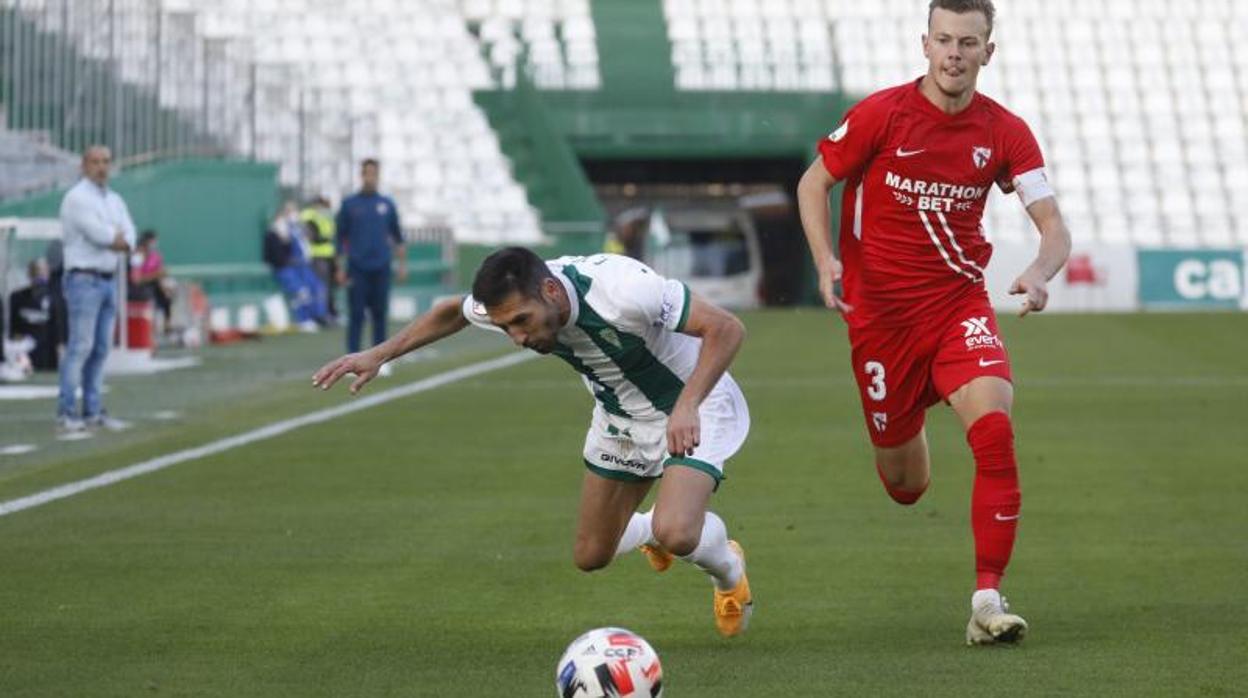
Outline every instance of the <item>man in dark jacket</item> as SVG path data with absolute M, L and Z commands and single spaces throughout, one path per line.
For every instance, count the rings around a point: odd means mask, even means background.
M 36 343 L 30 357 L 32 364 L 36 370 L 58 370 L 58 345 L 64 341 L 60 334 L 61 319 L 56 315 L 56 307 L 53 301 L 48 264 L 44 259 L 38 258 L 29 263 L 28 272 L 30 279 L 29 286 L 12 293 L 9 300 L 10 320 L 10 332 L 13 338 L 28 337 Z
M 347 346 L 350 352 L 360 351 L 365 309 L 371 318 L 373 346 L 382 343 L 386 337 L 386 325 L 391 279 L 391 263 L 396 251 L 400 260 L 397 276 L 400 283 L 407 278 L 406 254 L 397 211 L 393 200 L 378 193 L 379 162 L 368 158 L 361 165 L 362 186 L 359 192 L 344 199 L 336 218 L 336 246 L 339 258 L 338 279 L 340 284 L 349 284 L 348 292 L 349 308 Z

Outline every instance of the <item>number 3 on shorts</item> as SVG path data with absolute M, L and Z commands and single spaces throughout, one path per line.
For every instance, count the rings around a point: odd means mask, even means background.
M 864 366 L 864 371 L 871 378 L 871 383 L 867 388 L 867 394 L 873 401 L 881 401 L 887 396 L 887 390 L 885 380 L 885 368 L 879 361 L 867 361 Z

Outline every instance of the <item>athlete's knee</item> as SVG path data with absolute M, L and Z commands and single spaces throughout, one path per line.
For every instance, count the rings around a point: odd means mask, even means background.
M 922 497 L 929 485 L 929 479 L 923 467 L 884 467 L 878 458 L 876 464 L 877 472 L 884 488 L 891 499 L 901 505 L 908 506 L 915 504 Z
M 685 556 L 691 554 L 697 547 L 701 539 L 702 527 L 701 522 L 690 519 L 684 520 L 674 517 L 662 518 L 656 517 L 653 524 L 653 533 L 655 538 L 664 549 L 676 556 Z
M 604 568 L 610 564 L 614 555 L 614 550 L 592 541 L 584 540 L 578 540 L 573 550 L 573 560 L 576 567 L 583 572 L 592 572 Z
M 964 427 L 969 430 L 974 424 L 985 417 L 999 413 L 1009 418 L 1012 410 L 1013 398 L 1013 386 L 1008 380 L 994 376 L 981 376 L 962 386 L 948 397 L 949 402 L 963 423 Z
M 920 487 L 913 489 L 909 489 L 885 483 L 885 489 L 890 498 L 897 503 L 904 506 L 911 506 L 918 502 L 927 489 L 928 483 L 924 482 Z

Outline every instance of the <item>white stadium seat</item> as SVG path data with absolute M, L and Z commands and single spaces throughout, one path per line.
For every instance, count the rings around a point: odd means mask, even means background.
M 1089 214 L 1088 226 L 1100 226 L 1099 239 L 1146 244 L 1242 240 L 1244 220 L 1227 215 L 1232 199 L 1247 190 L 1248 127 L 1248 3 L 1214 0 L 1178 4 L 1167 0 L 1062 0 L 1043 3 L 1017 3 L 1003 9 L 995 38 L 1000 46 L 994 63 L 981 74 L 981 88 L 1027 119 L 1039 138 L 1049 137 L 1045 152 L 1060 188 L 1070 191 L 1068 211 Z M 913 1 L 787 0 L 778 3 L 737 0 L 664 0 L 678 90 L 724 89 L 733 85 L 742 91 L 842 89 L 862 95 L 915 77 L 923 71 Z M 1011 216 L 989 218 L 1008 236 L 1018 232 Z M 774 64 L 771 80 L 757 65 Z M 1124 202 L 1131 202 L 1132 215 L 1123 215 Z

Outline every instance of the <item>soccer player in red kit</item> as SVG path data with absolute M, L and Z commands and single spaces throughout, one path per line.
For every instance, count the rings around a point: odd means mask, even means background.
M 924 428 L 925 409 L 943 400 L 952 406 L 963 425 L 976 464 L 971 511 L 977 574 L 966 638 L 969 644 L 1016 642 L 1028 629 L 1023 618 L 1010 613 L 998 590 L 1013 547 L 1021 503 L 1010 413 L 1013 399 L 1010 364 L 985 287 L 984 272 L 992 251 L 980 225 L 990 186 L 1017 193 L 1042 236 L 1037 258 L 1014 281 L 1009 292 L 1024 296 L 1020 314 L 1043 310 L 1047 302 L 1046 283 L 1065 265 L 1071 240 L 1044 172 L 1043 158 L 1031 131 L 1021 119 L 976 91 L 977 73 L 990 62 L 995 46 L 990 41 L 994 11 L 992 0 L 932 0 L 922 48 L 930 66 L 922 79 L 872 94 L 849 110 L 837 129 L 819 144 L 819 156 L 801 178 L 798 193 L 802 222 L 818 271 L 820 292 L 827 307 L 839 310 L 848 324 L 853 366 L 880 479 L 889 495 L 903 506 L 917 502 L 929 484 L 930 463 Z M 828 191 L 839 182 L 845 182 L 838 259 L 829 238 Z

